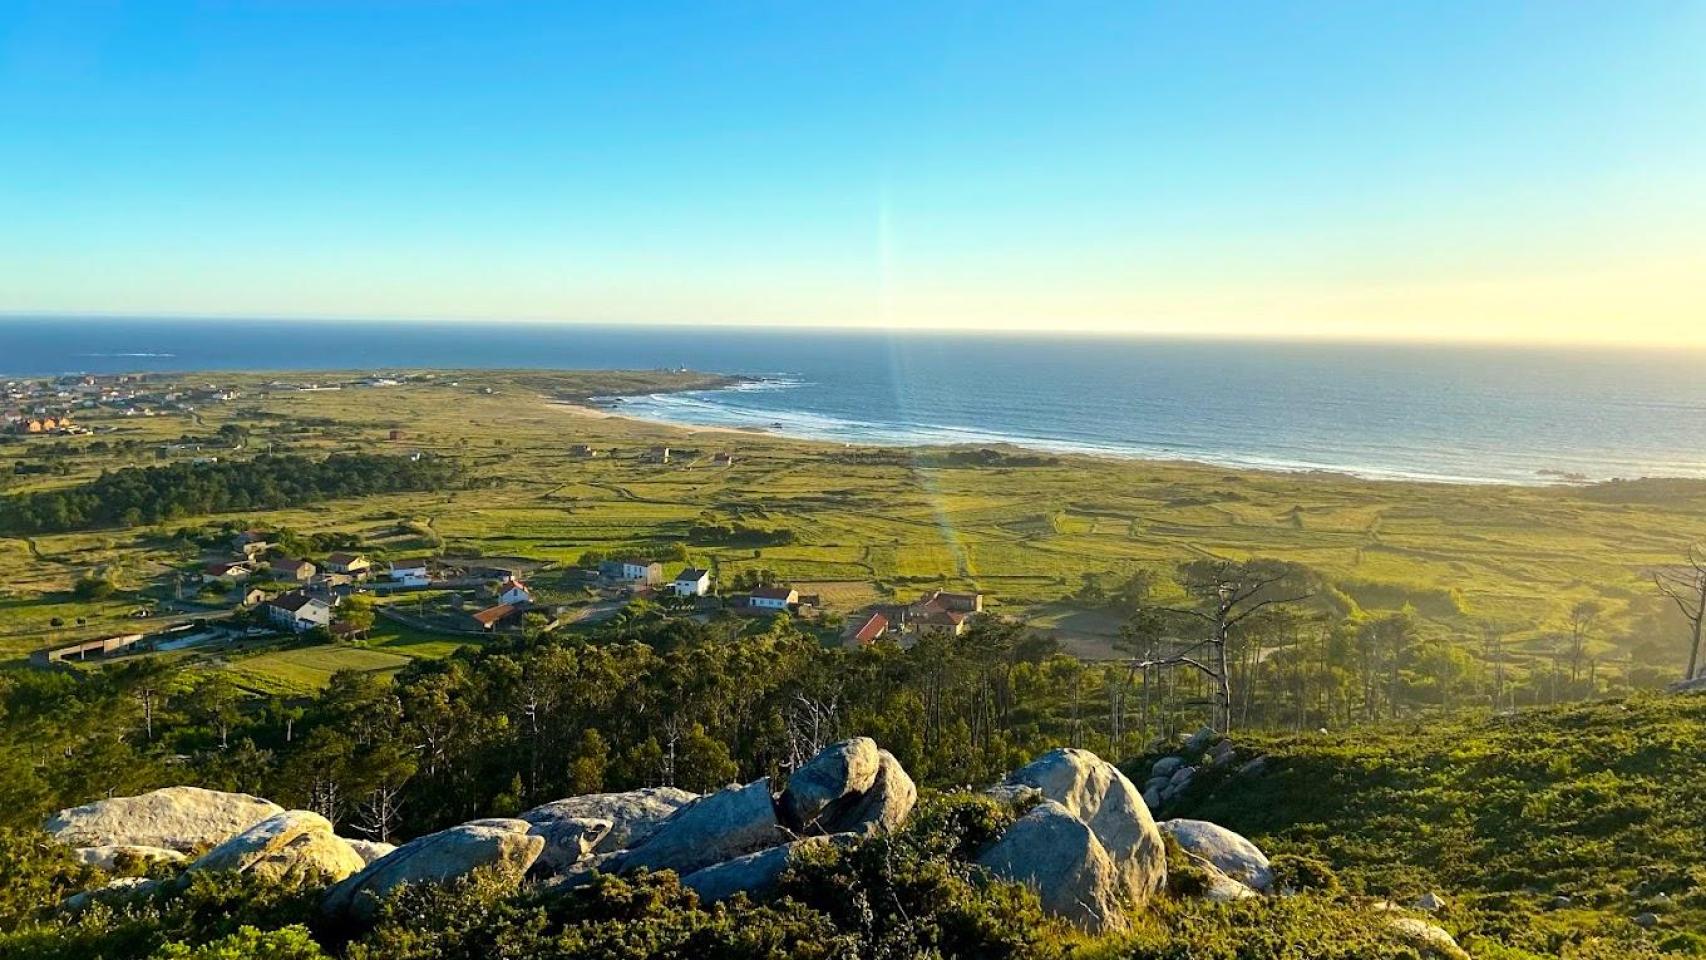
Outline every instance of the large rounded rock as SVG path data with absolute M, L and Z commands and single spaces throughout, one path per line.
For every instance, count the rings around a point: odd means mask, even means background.
M 1259 893 L 1271 893 L 1273 888 L 1273 877 L 1267 857 L 1251 842 L 1237 833 L 1207 821 L 1184 819 L 1175 819 L 1159 823 L 1159 829 L 1174 838 L 1185 851 L 1210 863 L 1220 872 Z
M 368 917 L 384 897 L 401 885 L 423 883 L 445 884 L 466 876 L 478 868 L 491 868 L 518 883 L 543 849 L 545 838 L 528 834 L 532 825 L 522 820 L 489 819 L 470 822 L 412 840 L 331 888 L 322 901 L 321 909 L 330 916 Z
M 896 758 L 886 750 L 877 751 L 877 769 L 868 789 L 857 793 L 849 793 L 824 808 L 812 825 L 812 832 L 822 834 L 850 834 L 869 836 L 895 831 L 903 825 L 917 801 L 917 786 Z
M 849 796 L 862 795 L 871 789 L 878 775 L 880 759 L 877 743 L 868 737 L 857 737 L 830 745 L 793 773 L 778 803 L 779 809 L 787 826 L 797 831 L 809 830 L 826 809 Z
M 643 868 L 651 870 L 671 869 L 684 876 L 705 867 L 783 842 L 787 837 L 779 825 L 767 777 L 742 787 L 731 786 L 686 805 L 661 824 L 646 840 L 614 858 L 610 868 L 620 872 Z
M 1119 869 L 1088 825 L 1056 801 L 1043 801 L 1016 822 L 998 840 L 980 855 L 978 862 L 997 877 L 1025 884 L 1036 891 L 1045 910 L 1093 933 L 1127 929 L 1129 922 L 1124 910 L 1125 897 Z
M 1091 752 L 1073 748 L 1061 748 L 1050 752 L 1008 776 L 1007 784 L 1032 787 L 1082 821 L 1092 831 L 1116 867 L 1125 899 L 1132 906 L 1141 905 L 1166 882 L 1165 852 L 1162 839 L 1143 797 L 1123 773 Z
M 367 863 L 346 841 L 336 836 L 332 824 L 319 814 L 297 810 L 277 814 L 213 848 L 190 865 L 189 872 L 224 872 L 249 873 L 275 880 L 291 880 L 324 876 L 335 882 L 363 870 Z
M 71 853 L 82 863 L 102 869 L 113 870 L 125 862 L 143 865 L 159 862 L 180 863 L 187 859 L 185 855 L 175 850 L 157 847 L 134 845 L 103 845 L 99 846 L 75 848 Z
M 520 814 L 519 818 L 538 825 L 558 820 L 597 819 L 610 821 L 610 829 L 595 847 L 595 852 L 603 853 L 636 846 L 645 841 L 657 827 L 684 806 L 699 798 L 697 794 L 672 787 L 656 787 L 623 792 L 591 794 L 553 801 Z
M 783 844 L 710 866 L 689 874 L 682 879 L 682 884 L 696 892 L 703 903 L 717 903 L 742 893 L 754 898 L 760 898 L 774 891 L 783 873 L 802 851 L 830 842 L 830 837 L 814 836 Z
M 250 795 L 179 786 L 159 789 L 139 796 L 114 798 L 59 811 L 45 823 L 44 829 L 64 843 L 76 847 L 116 846 L 125 845 L 155 847 L 185 852 L 220 843 L 283 811 L 283 807 Z
M 610 831 L 612 824 L 608 819 L 586 818 L 564 818 L 533 825 L 529 832 L 544 839 L 545 844 L 532 869 L 534 873 L 544 876 L 559 875 L 589 857 Z
M 343 838 L 345 843 L 363 860 L 364 864 L 370 864 L 376 860 L 394 851 L 397 846 L 385 842 L 357 839 Z

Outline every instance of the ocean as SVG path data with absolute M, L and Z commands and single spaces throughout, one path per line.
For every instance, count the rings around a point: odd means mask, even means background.
M 1530 483 L 1654 476 L 1706 477 L 1706 354 L 1694 351 L 1202 340 L 672 327 L 631 327 L 497 323 L 482 324 L 14 317 L 0 320 L 0 376 L 192 370 L 496 368 L 692 369 L 757 377 L 759 382 L 728 390 L 623 398 L 616 406 L 629 415 L 682 424 L 761 427 L 792 435 L 858 444 L 1010 443 L 1039 449 L 1138 458 L 1189 459 L 1233 467 L 1337 471 L 1371 478 Z

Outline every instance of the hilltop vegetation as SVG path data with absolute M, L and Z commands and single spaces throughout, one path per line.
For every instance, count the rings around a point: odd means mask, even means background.
M 1411 903 L 1428 890 L 1443 892 L 1451 903 L 1445 914 L 1463 932 L 1547 954 L 1562 953 L 1594 936 L 1620 937 L 1641 913 L 1655 913 L 1667 934 L 1657 937 L 1684 955 L 1706 955 L 1706 816 L 1706 696 L 1652 697 L 1415 723 L 1360 727 L 1353 733 L 1280 737 L 1252 734 L 1239 737 L 1247 751 L 1267 756 L 1262 777 L 1203 782 L 1166 815 L 1208 819 L 1250 836 L 1269 852 L 1323 858 L 1349 890 Z
M 922 807 L 899 834 L 823 849 L 791 867 L 775 896 L 706 907 L 669 872 L 602 880 L 578 890 L 512 886 L 479 876 L 449 889 L 412 888 L 353 936 L 321 925 L 318 882 L 200 875 L 184 892 L 71 918 L 55 910 L 59 898 L 92 883 L 92 873 L 18 817 L 0 836 L 0 958 L 246 956 L 439 960 L 480 957 L 910 957 L 923 955 L 1100 960 L 1358 960 L 1433 957 L 1391 927 L 1382 905 L 1437 892 L 1446 903 L 1433 917 L 1481 960 L 1592 960 L 1702 956 L 1706 885 L 1697 853 L 1706 839 L 1700 780 L 1706 757 L 1706 697 L 1652 697 L 1421 727 L 1391 726 L 1360 735 L 1239 736 L 1239 763 L 1222 765 L 1162 815 L 1203 817 L 1245 831 L 1274 856 L 1274 869 L 1296 896 L 1213 905 L 1194 896 L 1192 865 L 1174 856 L 1169 891 L 1150 904 L 1129 933 L 1089 937 L 1044 914 L 1030 890 L 992 881 L 960 855 L 1001 833 L 1014 814 L 956 784 L 988 782 L 976 769 L 936 763 Z M 370 824 L 360 805 L 376 771 L 421 781 L 405 802 L 419 808 L 395 839 L 470 816 L 510 813 L 543 797 L 671 777 L 700 786 L 766 766 L 764 738 L 683 742 L 672 767 L 629 767 L 620 735 L 601 748 L 585 713 L 549 714 L 568 741 L 544 743 L 525 722 L 549 689 L 577 698 L 587 692 L 547 665 L 585 663 L 593 686 L 607 655 L 621 657 L 662 690 L 699 690 L 696 709 L 729 714 L 735 730 L 765 715 L 793 724 L 781 702 L 797 694 L 802 650 L 784 635 L 731 641 L 649 632 L 638 651 L 611 636 L 611 651 L 548 644 L 453 665 L 448 688 L 429 671 L 391 683 L 343 675 L 301 715 L 219 710 L 203 690 L 160 708 L 153 746 L 140 726 L 139 677 L 54 691 L 14 689 L 5 704 L 33 735 L 83 743 L 73 761 L 42 768 L 85 799 L 186 776 L 314 805 L 340 793 L 350 803 L 345 830 Z M 900 663 L 838 675 L 849 705 L 887 689 L 928 688 L 928 665 Z M 951 757 L 1027 756 L 1027 748 L 987 754 L 968 735 L 959 706 L 939 737 Z M 1039 744 L 1071 737 L 1070 717 L 1005 722 L 1003 734 Z M 1023 684 L 1014 704 L 1016 719 L 1042 713 L 1067 690 Z M 715 680 L 725 668 L 755 678 L 745 700 L 705 701 L 732 686 Z M 822 735 L 876 731 L 875 717 L 855 708 Z M 622 702 L 663 729 L 671 724 L 629 689 Z M 95 713 L 59 714 L 67 695 L 104 718 L 104 734 L 89 728 Z M 120 763 L 144 772 L 140 783 L 98 771 Z M 427 744 L 412 771 L 399 744 Z M 188 748 L 188 764 L 149 765 Z M 534 770 L 540 747 L 548 748 L 551 770 Z M 1634 923 L 1637 911 L 1656 914 L 1651 930 Z M 219 747 L 221 723 L 240 739 Z M 927 727 L 928 705 L 907 721 Z M 1254 755 L 1264 758 L 1261 770 L 1240 769 Z

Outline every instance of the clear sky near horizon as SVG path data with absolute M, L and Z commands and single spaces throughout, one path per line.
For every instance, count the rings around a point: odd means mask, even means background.
M 1104 332 L 1706 343 L 1706 3 L 788 3 L 648 4 L 382 2 L 0 3 L 0 312 L 526 319 L 1072 330 Z

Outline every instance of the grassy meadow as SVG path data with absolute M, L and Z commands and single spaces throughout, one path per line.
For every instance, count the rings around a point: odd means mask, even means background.
M 0 539 L 0 660 L 14 660 L 51 641 L 138 630 L 132 615 L 173 571 L 194 563 L 168 549 L 169 533 L 180 527 L 223 522 L 360 534 L 374 556 L 404 556 L 430 549 L 568 563 L 590 550 L 655 549 L 680 542 L 724 584 L 748 569 L 772 569 L 838 613 L 938 586 L 981 588 L 999 613 L 1026 617 L 1084 657 L 1107 657 L 1122 615 L 1082 598 L 1087 579 L 1109 587 L 1140 568 L 1205 557 L 1276 557 L 1305 563 L 1326 575 L 1344 602 L 1374 611 L 1414 606 L 1427 630 L 1459 638 L 1478 653 L 1490 635 L 1514 656 L 1546 657 L 1580 599 L 1603 604 L 1589 650 L 1613 674 L 1644 665 L 1668 669 L 1683 656 L 1683 638 L 1647 579 L 1652 568 L 1674 562 L 1689 542 L 1706 537 L 1706 485 L 1679 481 L 1545 487 L 1455 485 L 1363 480 L 1340 475 L 1237 471 L 1208 465 L 1070 456 L 959 458 L 928 450 L 850 448 L 747 431 L 683 429 L 607 415 L 582 404 L 590 396 L 715 384 L 711 376 L 677 373 L 442 372 L 395 386 L 296 391 L 268 387 L 273 375 L 199 374 L 163 379 L 236 388 L 238 400 L 147 418 L 92 412 L 81 418 L 93 436 L 17 438 L 0 446 L 1 494 L 86 481 L 104 470 L 210 455 L 243 457 L 257 451 L 433 453 L 463 461 L 473 481 L 466 489 L 376 496 L 289 510 L 191 518 L 154 527 Z M 255 689 L 284 692 L 312 687 L 341 667 L 392 671 L 414 656 L 440 656 L 459 640 L 401 636 L 383 622 L 366 647 L 278 650 L 232 656 L 225 665 Z M 789 530 L 794 540 L 778 547 L 694 543 L 688 528 L 709 521 Z M 158 450 L 187 436 L 209 438 L 228 423 L 248 432 L 244 450 Z M 78 578 L 99 570 L 113 577 L 121 591 L 99 602 L 77 600 L 70 591 Z M 56 474 L 16 474 L 17 462 L 62 464 Z M 128 453 L 91 451 L 91 443 L 137 440 Z M 284 380 L 335 382 L 339 374 L 288 374 Z M 667 465 L 643 456 L 661 444 L 674 451 Z M 574 456 L 577 443 L 595 447 L 598 457 Z

